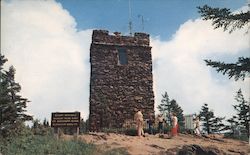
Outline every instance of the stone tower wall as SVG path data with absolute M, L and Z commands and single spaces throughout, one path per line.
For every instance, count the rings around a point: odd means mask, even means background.
M 149 35 L 144 33 L 136 33 L 132 36 L 109 35 L 109 31 L 99 30 L 93 30 L 92 41 L 90 51 L 91 74 L 90 83 L 90 127 L 91 131 L 98 131 L 102 128 L 119 128 L 123 126 L 126 121 L 132 120 L 137 109 L 141 110 L 145 119 L 150 117 L 148 115 L 154 115 L 154 95 L 153 90 L 152 67 L 151 48 L 149 45 Z M 127 56 L 127 64 L 119 64 L 119 59 L 118 50 L 121 48 L 125 49 Z

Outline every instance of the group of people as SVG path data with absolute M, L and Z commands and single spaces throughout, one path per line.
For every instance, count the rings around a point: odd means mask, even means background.
M 143 129 L 143 122 L 144 124 L 143 116 L 142 112 L 140 110 L 136 110 L 138 111 L 136 112 L 134 118 L 136 122 L 137 130 L 137 135 L 140 137 L 145 136 Z M 171 135 L 171 137 L 176 136 L 177 136 L 178 132 L 178 118 L 177 118 L 175 113 L 171 113 L 171 118 L 172 122 L 171 127 L 172 125 L 171 131 L 170 137 Z M 165 120 L 163 116 L 164 115 L 158 115 L 157 119 L 158 123 L 158 131 L 161 135 L 162 134 L 164 133 L 163 124 Z M 153 134 L 153 127 L 154 121 L 153 116 L 150 116 L 148 120 L 147 121 L 149 132 L 149 134 Z

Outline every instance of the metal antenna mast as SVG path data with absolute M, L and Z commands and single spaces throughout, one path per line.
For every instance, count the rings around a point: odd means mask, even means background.
M 129 1 L 129 33 L 131 37 L 132 35 L 132 26 L 131 13 L 131 4 L 130 0 Z
M 143 15 L 138 15 L 138 18 L 141 18 L 142 31 L 143 33 L 144 29 L 144 19 Z
M 142 15 L 142 31 L 144 31 L 144 19 Z

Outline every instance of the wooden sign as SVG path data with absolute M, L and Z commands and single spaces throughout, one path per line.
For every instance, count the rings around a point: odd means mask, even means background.
M 55 112 L 57 113 L 52 113 L 51 123 L 51 127 L 80 127 L 80 112 Z

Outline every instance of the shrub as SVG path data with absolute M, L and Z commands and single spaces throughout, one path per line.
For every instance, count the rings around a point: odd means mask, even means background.
M 236 135 L 232 133 L 225 133 L 224 136 L 226 138 L 230 138 L 239 140 L 243 141 L 247 141 L 248 143 L 249 138 L 248 140 L 247 134 L 237 135 Z
M 126 135 L 132 136 L 136 136 L 137 134 L 137 129 L 133 128 L 129 128 L 131 129 L 126 129 L 124 133 Z

